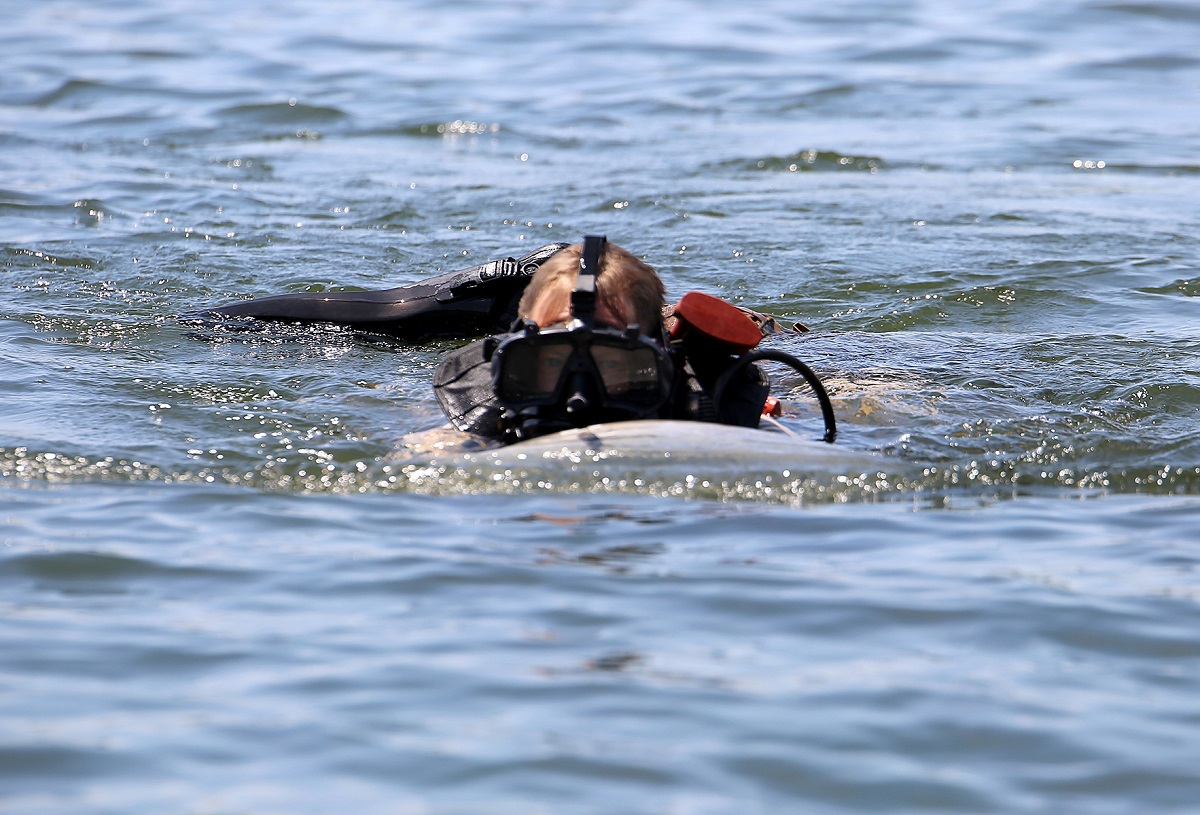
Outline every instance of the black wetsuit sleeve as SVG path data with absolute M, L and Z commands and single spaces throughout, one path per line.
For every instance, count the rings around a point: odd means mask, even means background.
M 529 279 L 543 262 L 567 244 L 549 244 L 519 259 L 507 258 L 429 278 L 409 285 L 383 290 L 285 294 L 229 304 L 205 312 L 193 318 L 206 322 L 241 320 L 244 328 L 246 319 L 303 323 L 318 322 L 341 324 L 361 330 L 409 338 L 440 337 L 470 337 L 507 330 L 516 317 L 518 304 Z
M 447 356 L 435 371 L 434 384 L 435 396 L 452 425 L 459 430 L 493 438 L 501 438 L 500 418 L 502 410 L 495 396 L 487 340 L 482 340 L 466 345 Z

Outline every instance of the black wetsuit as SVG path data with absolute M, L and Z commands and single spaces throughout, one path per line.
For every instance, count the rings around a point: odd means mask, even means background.
M 359 330 L 411 339 L 438 337 L 473 337 L 507 330 L 516 319 L 519 300 L 529 280 L 544 261 L 569 244 L 558 243 L 544 246 L 518 259 L 509 257 L 466 269 L 447 273 L 402 287 L 373 291 L 302 293 L 281 295 L 229 304 L 203 313 L 195 318 L 207 322 L 217 322 L 228 327 L 246 327 L 254 324 L 245 319 L 300 323 L 324 322 L 350 326 Z

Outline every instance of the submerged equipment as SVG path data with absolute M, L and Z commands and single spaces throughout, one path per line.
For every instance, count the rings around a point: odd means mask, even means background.
M 584 238 L 578 273 L 571 297 L 571 318 L 566 325 L 543 328 L 528 320 L 519 331 L 498 342 L 491 354 L 492 374 L 496 398 L 502 407 L 501 422 L 507 440 L 516 441 L 566 429 L 606 422 L 658 417 L 674 388 L 674 366 L 664 344 L 642 334 L 638 323 L 621 329 L 596 322 L 596 278 L 608 244 L 604 236 L 589 235 Z

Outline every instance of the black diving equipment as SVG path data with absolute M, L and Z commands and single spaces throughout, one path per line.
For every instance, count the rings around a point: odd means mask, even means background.
M 777 349 L 762 349 L 746 353 L 737 358 L 718 378 L 714 388 L 712 398 L 719 411 L 729 391 L 729 387 L 736 377 L 758 361 L 774 361 L 787 365 L 800 374 L 811 388 L 821 409 L 824 426 L 823 441 L 827 443 L 834 443 L 837 434 L 836 419 L 830 398 L 820 379 L 810 367 L 792 355 Z M 773 406 L 769 399 L 764 408 L 764 416 Z
M 519 300 L 530 278 L 544 262 L 568 244 L 554 242 L 517 259 L 510 257 L 447 273 L 396 288 L 367 291 L 329 291 L 286 294 L 233 303 L 183 318 L 189 323 L 231 330 L 262 330 L 274 322 L 299 323 L 335 323 L 373 334 L 384 334 L 406 339 L 423 339 L 441 336 L 466 337 L 507 330 L 516 318 Z
M 821 408 L 824 424 L 823 440 L 831 444 L 836 438 L 836 420 L 828 393 L 815 373 L 802 361 L 778 349 L 755 349 L 762 337 L 762 329 L 751 313 L 716 297 L 699 292 L 689 292 L 674 307 L 670 332 L 673 345 L 682 349 L 685 358 L 689 359 L 697 376 L 703 380 L 709 390 L 710 409 L 720 422 L 726 414 L 727 397 L 734 397 L 747 388 L 745 376 L 756 362 L 771 361 L 786 365 L 801 375 L 811 388 Z M 766 416 L 773 411 L 778 401 L 767 395 L 762 413 Z
M 572 319 L 564 326 L 541 328 L 529 321 L 522 330 L 499 342 L 492 354 L 493 382 L 497 399 L 504 408 L 503 422 L 509 435 L 519 439 L 600 422 L 656 417 L 671 394 L 675 369 L 664 345 L 642 334 L 637 324 L 621 329 L 596 323 L 596 275 L 607 245 L 604 236 L 586 236 L 584 241 L 579 271 L 571 297 Z

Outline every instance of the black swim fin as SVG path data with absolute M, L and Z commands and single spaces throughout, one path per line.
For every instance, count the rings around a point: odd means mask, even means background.
M 286 294 L 234 303 L 203 312 L 188 319 L 209 324 L 229 322 L 227 318 L 251 318 L 270 321 L 335 323 L 374 333 L 383 333 L 410 339 L 441 336 L 470 337 L 507 330 L 516 318 L 518 303 L 529 279 L 544 261 L 569 244 L 557 243 L 544 246 L 519 259 L 505 258 L 462 270 L 446 273 L 408 285 L 386 290 Z

